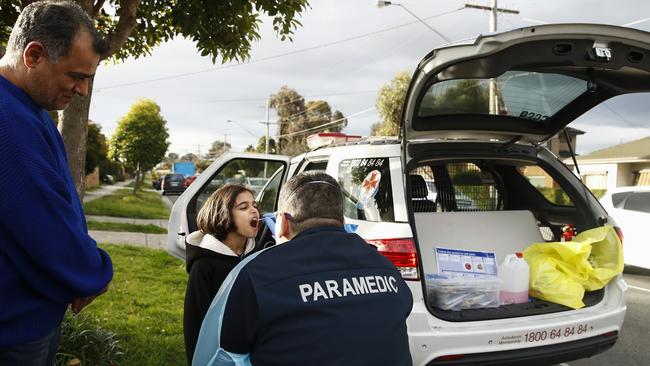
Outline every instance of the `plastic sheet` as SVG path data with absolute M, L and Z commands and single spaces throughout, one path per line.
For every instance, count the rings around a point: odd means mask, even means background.
M 605 226 L 588 230 L 576 236 L 572 242 L 535 243 L 524 251 L 524 256 L 530 267 L 530 285 L 529 292 L 530 296 L 564 305 L 576 309 L 584 307 L 582 300 L 585 290 L 594 291 L 602 288 L 613 278 L 622 272 L 624 264 L 621 244 L 617 234 L 612 226 Z

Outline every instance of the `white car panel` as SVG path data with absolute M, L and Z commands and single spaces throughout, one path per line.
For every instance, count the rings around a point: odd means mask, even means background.
M 614 207 L 612 200 L 612 196 L 618 193 L 635 192 L 648 192 L 650 195 L 650 187 L 635 187 L 620 187 L 607 192 L 600 201 L 603 206 L 607 211 L 609 215 L 613 217 L 624 236 L 623 242 L 624 264 L 650 269 L 650 233 L 648 229 L 650 226 L 650 213 Z

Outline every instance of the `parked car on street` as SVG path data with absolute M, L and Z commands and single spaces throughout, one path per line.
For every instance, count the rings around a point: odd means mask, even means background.
M 260 192 L 260 191 L 264 186 L 268 180 L 268 178 L 260 177 L 247 177 L 246 180 L 245 184 L 256 193 Z
M 104 174 L 101 179 L 102 182 L 106 184 L 111 184 L 115 183 L 115 179 L 112 175 L 106 174 Z
M 152 187 L 157 190 L 161 190 L 161 183 L 163 178 L 161 177 L 159 177 L 154 180 L 152 180 Z
M 240 153 L 223 153 L 175 202 L 169 219 L 168 252 L 184 259 L 186 235 L 197 230 L 196 215 L 207 198 L 233 171 L 256 177 L 266 167 L 273 173 L 257 196 L 262 214 L 276 211 L 279 188 L 289 178 L 303 171 L 324 171 L 337 180 L 344 194 L 345 223 L 357 225 L 356 232 L 396 265 L 412 292 L 414 305 L 407 322 L 413 364 L 417 366 L 452 365 L 551 365 L 591 356 L 611 348 L 617 340 L 626 313 L 625 294 L 627 287 L 620 274 L 601 289 L 584 293 L 584 307 L 577 310 L 539 299 L 492 308 L 446 310 L 436 305 L 437 291 L 428 289 L 427 275 L 438 274 L 440 247 L 460 251 L 493 253 L 494 263 L 537 242 L 560 241 L 563 227 L 570 224 L 579 232 L 607 225 L 618 226 L 581 181 L 543 144 L 579 116 L 606 100 L 621 94 L 650 91 L 650 33 L 627 28 L 603 25 L 565 24 L 523 28 L 433 50 L 418 65 L 407 93 L 401 119 L 401 138 L 370 138 L 355 142 L 328 136 L 329 144 L 295 157 Z M 256 250 L 274 242 L 267 228 L 261 227 L 256 240 Z M 559 193 L 545 197 L 541 181 Z M 436 192 L 434 200 L 426 181 L 432 181 Z
M 185 178 L 183 182 L 183 186 L 186 188 L 190 186 L 195 180 L 197 176 L 193 175 L 194 176 L 189 176 Z
M 625 239 L 625 244 L 623 247 L 625 264 L 643 268 L 650 269 L 650 235 L 647 230 L 650 225 L 650 186 L 633 186 L 629 187 L 618 187 L 607 191 L 600 201 L 603 206 L 607 211 L 616 221 L 619 224 Z
M 162 195 L 181 194 L 185 190 L 185 186 L 183 184 L 185 178 L 184 178 L 183 174 L 175 173 L 165 174 L 161 182 Z

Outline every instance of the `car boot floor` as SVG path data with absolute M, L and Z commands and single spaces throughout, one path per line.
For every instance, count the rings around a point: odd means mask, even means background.
M 565 311 L 574 309 L 562 305 L 539 299 L 531 298 L 529 302 L 520 304 L 503 305 L 497 308 L 472 309 L 456 311 L 452 310 L 443 310 L 435 307 L 429 302 L 429 308 L 432 314 L 438 318 L 448 321 L 454 321 L 458 322 L 471 321 L 490 320 L 539 315 Z M 585 293 L 583 300 L 585 307 L 592 306 L 600 302 L 604 295 L 604 289 Z

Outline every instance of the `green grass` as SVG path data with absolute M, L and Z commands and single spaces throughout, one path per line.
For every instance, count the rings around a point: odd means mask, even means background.
M 89 188 L 85 188 L 84 192 L 90 192 L 95 191 L 101 188 L 101 184 L 98 186 L 97 186 Z
M 156 192 L 140 191 L 134 196 L 131 189 L 120 189 L 114 193 L 83 204 L 85 214 L 90 215 L 97 215 L 121 217 L 149 219 L 167 219 L 169 216 L 169 211 L 162 201 L 160 195 Z
M 187 277 L 183 262 L 162 251 L 137 247 L 110 245 L 101 245 L 110 255 L 113 261 L 115 274 L 108 292 L 98 298 L 82 312 L 94 317 L 104 330 L 116 333 L 120 347 L 124 353 L 119 360 L 119 366 L 139 365 L 137 366 L 186 365 L 184 346 L 182 321 L 183 315 L 183 306 Z
M 151 184 L 151 181 L 147 179 L 145 179 L 145 181 L 140 183 L 139 188 L 153 188 Z M 133 188 L 135 185 L 135 181 L 134 181 L 125 186 L 126 187 Z
M 106 222 L 92 221 L 88 221 L 87 224 L 89 230 L 109 231 L 128 232 L 148 233 L 155 234 L 167 234 L 167 229 L 151 224 L 144 225 L 125 223 Z

